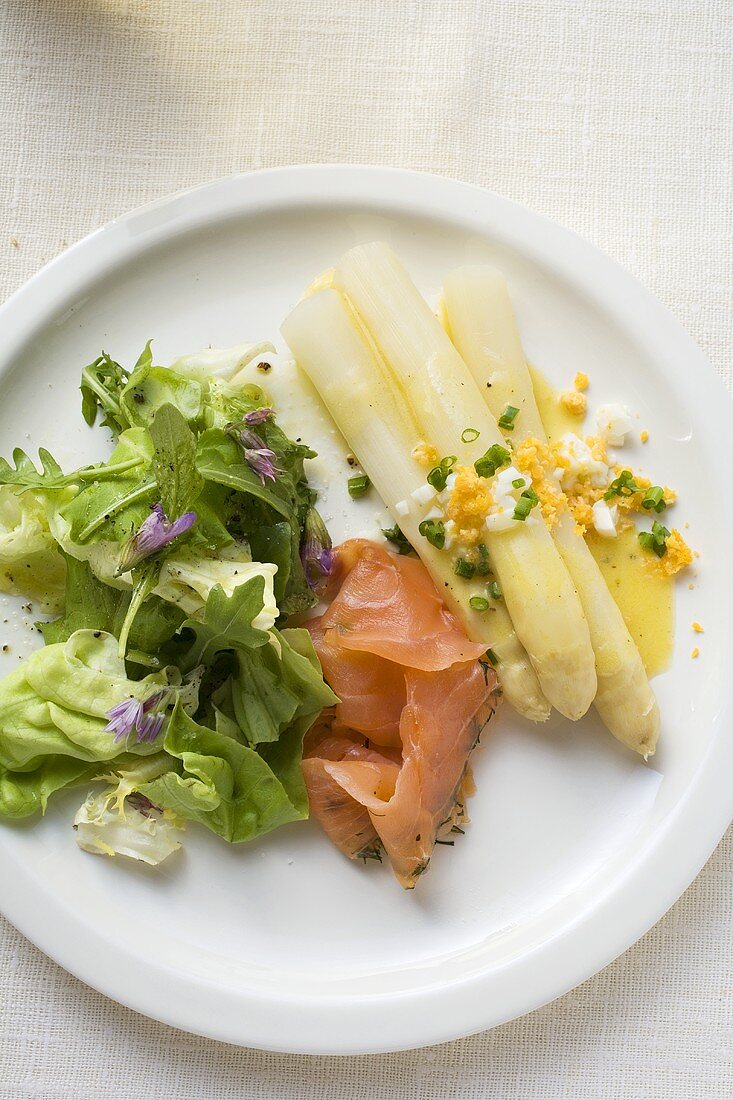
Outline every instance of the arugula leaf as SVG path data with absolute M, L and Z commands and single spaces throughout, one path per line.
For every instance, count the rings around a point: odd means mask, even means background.
M 82 413 L 88 425 L 93 427 L 100 409 L 103 415 L 101 423 L 118 433 L 130 426 L 120 406 L 120 393 L 129 378 L 126 370 L 103 351 L 97 359 L 82 370 L 82 379 L 80 387 L 82 398 Z
M 269 644 L 268 633 L 252 626 L 253 620 L 263 608 L 265 583 L 263 577 L 257 576 L 237 587 L 231 597 L 226 596 L 221 586 L 217 585 L 213 588 L 207 600 L 202 620 L 187 618 L 182 626 L 193 634 L 194 639 L 183 661 L 183 670 L 187 671 L 201 664 L 211 664 L 218 653 L 243 648 L 258 648 Z
M 274 580 L 275 599 L 281 611 L 287 614 L 295 613 L 287 606 L 287 594 L 292 566 L 293 531 L 290 522 L 282 521 L 270 526 L 257 526 L 249 535 L 249 542 L 253 560 L 274 563 L 278 567 Z
M 70 536 L 74 542 L 84 543 L 94 534 L 99 538 L 117 541 L 127 539 L 146 517 L 155 498 L 156 484 L 152 471 L 153 445 L 148 432 L 137 427 L 122 432 L 111 455 L 107 469 L 117 468 L 117 473 L 108 480 L 98 477 L 78 493 L 73 500 L 61 509 L 61 514 L 70 526 Z M 125 469 L 125 463 L 136 463 Z
M 179 409 L 170 404 L 164 404 L 156 412 L 149 429 L 154 448 L 152 470 L 155 477 L 164 511 L 171 518 L 177 517 L 191 508 L 201 492 L 204 482 L 196 468 L 196 438 Z
M 292 511 L 292 505 L 284 491 L 279 488 L 279 480 L 263 485 L 259 477 L 247 464 L 237 443 L 221 429 L 213 428 L 203 432 L 198 440 L 196 458 L 196 468 L 203 478 L 228 487 L 260 500 L 286 519 L 290 518 Z

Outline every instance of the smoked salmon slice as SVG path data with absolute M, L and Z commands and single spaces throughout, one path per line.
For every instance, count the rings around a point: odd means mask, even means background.
M 469 757 L 482 728 L 496 707 L 497 679 L 489 663 L 479 661 L 484 647 L 470 642 L 443 603 L 420 561 L 394 555 L 368 540 L 351 540 L 337 550 L 336 584 L 330 588 L 331 603 L 323 616 L 307 623 L 326 678 L 341 702 L 324 716 L 308 736 L 303 768 L 313 816 L 331 839 L 349 858 L 374 856 L 382 847 L 400 884 L 412 889 L 427 867 L 441 830 L 450 829 L 466 775 Z

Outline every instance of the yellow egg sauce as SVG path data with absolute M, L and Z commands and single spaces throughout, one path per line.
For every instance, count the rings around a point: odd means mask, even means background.
M 674 613 L 674 578 L 665 576 L 655 568 L 639 545 L 635 527 L 621 532 L 616 538 L 605 538 L 589 531 L 586 540 L 627 625 L 628 630 L 638 647 L 648 675 L 653 676 L 665 670 L 670 663 L 673 647 Z M 584 431 L 582 418 L 574 416 L 563 407 L 559 393 L 539 370 L 530 366 L 535 397 L 550 441 L 555 441 L 567 432 L 583 435 Z
M 667 669 L 672 656 L 674 620 L 674 578 L 666 576 L 655 569 L 639 546 L 636 529 L 621 531 L 615 539 L 604 538 L 594 533 L 587 533 L 586 540 L 622 613 L 629 632 L 637 644 L 648 675 L 653 676 Z
M 555 442 L 563 435 L 569 432 L 582 435 L 583 429 L 583 418 L 571 414 L 562 404 L 560 400 L 560 394 L 552 385 L 543 373 L 530 364 L 529 366 L 535 397 L 543 424 L 550 442 Z

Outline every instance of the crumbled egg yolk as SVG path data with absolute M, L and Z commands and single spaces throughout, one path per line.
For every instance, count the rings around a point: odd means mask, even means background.
M 574 416 L 581 418 L 585 416 L 587 411 L 587 399 L 584 393 L 575 390 L 563 392 L 560 396 L 560 402 L 567 412 Z
M 691 564 L 693 560 L 693 553 L 677 529 L 673 529 L 666 542 L 667 550 L 663 557 L 656 559 L 654 565 L 666 576 L 673 576 Z
M 531 480 L 532 486 L 538 497 L 541 513 L 550 528 L 555 523 L 558 513 L 568 506 L 566 497 L 551 473 L 559 464 L 551 445 L 535 437 L 528 437 L 519 444 L 513 453 L 514 463 L 520 471 L 527 474 Z
M 693 621 L 692 628 L 695 633 L 704 633 L 704 629 L 700 623 L 696 621 Z
M 648 430 L 642 430 L 640 433 L 640 440 L 643 445 L 649 440 L 649 434 Z
M 589 385 L 589 379 L 587 374 L 583 372 L 577 372 L 574 378 L 574 386 L 576 390 L 583 391 L 587 389 Z
M 493 503 L 493 498 L 489 481 L 479 476 L 473 466 L 461 466 L 454 469 L 455 478 L 446 507 L 446 516 L 455 525 L 453 529 L 455 540 L 469 547 L 481 541 L 484 523 Z
M 413 449 L 411 453 L 413 458 L 422 466 L 431 468 L 437 465 L 440 460 L 437 449 L 424 441 L 419 441 Z
M 695 659 L 699 657 L 700 651 L 698 647 L 694 647 L 691 653 L 691 658 Z

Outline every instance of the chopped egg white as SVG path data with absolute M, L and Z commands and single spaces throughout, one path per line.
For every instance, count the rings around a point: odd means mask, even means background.
M 618 509 L 616 505 L 609 506 L 605 500 L 600 499 L 592 506 L 593 520 L 593 524 L 596 531 L 599 535 L 609 538 L 615 538 L 617 533 Z
M 505 511 L 504 512 L 490 513 L 486 518 L 485 525 L 488 531 L 497 532 L 507 530 L 514 526 L 517 521 L 513 519 L 513 511 Z
M 496 473 L 492 485 L 492 493 L 497 498 L 505 496 L 511 496 L 525 491 L 531 483 L 529 475 L 520 471 L 515 466 L 512 465 Z M 513 481 L 520 481 L 523 483 L 517 487 L 513 485 Z
M 406 517 L 409 513 L 409 504 L 404 500 L 395 503 L 395 511 L 399 517 Z
M 609 481 L 609 468 L 605 463 L 595 459 L 589 447 L 580 437 L 573 433 L 566 433 L 559 441 L 559 451 L 568 463 L 568 467 L 561 471 L 561 484 L 564 489 L 572 489 L 581 478 L 588 484 L 597 487 L 602 487 L 607 485 Z
M 630 410 L 624 405 L 617 403 L 599 406 L 596 412 L 596 420 L 599 433 L 610 446 L 619 447 L 624 445 L 626 435 L 632 430 L 633 424 Z
M 433 486 L 427 483 L 421 486 L 410 494 L 411 498 L 418 504 L 427 504 L 431 502 L 437 494 Z

